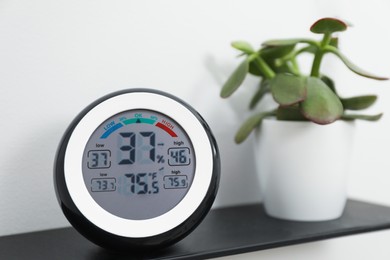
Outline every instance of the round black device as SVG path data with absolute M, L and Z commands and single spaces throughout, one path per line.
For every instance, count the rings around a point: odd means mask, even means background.
M 64 214 L 71 224 L 84 236 L 93 242 L 108 249 L 125 251 L 134 250 L 144 250 L 168 246 L 187 236 L 202 220 L 208 212 L 216 196 L 220 172 L 220 162 L 217 144 L 207 124 L 197 112 L 182 100 L 163 92 L 147 89 L 130 89 L 105 96 L 84 109 L 71 124 L 61 142 L 55 159 L 54 176 L 56 194 Z

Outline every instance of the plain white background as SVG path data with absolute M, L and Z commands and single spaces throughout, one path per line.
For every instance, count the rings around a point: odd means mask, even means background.
M 222 179 L 215 207 L 261 201 L 254 169 L 251 140 L 237 147 L 233 142 L 233 136 L 240 123 L 249 114 L 246 110 L 248 100 L 256 85 L 255 78 L 247 78 L 244 87 L 229 100 L 219 99 L 220 87 L 238 63 L 237 52 L 229 46 L 232 40 L 246 40 L 257 46 L 269 38 L 319 37 L 308 32 L 310 25 L 317 19 L 327 16 L 344 18 L 355 26 L 340 35 L 340 49 L 354 62 L 367 70 L 385 76 L 390 76 L 390 36 L 388 32 L 390 3 L 384 0 L 357 1 L 337 0 L 310 1 L 200 0 L 134 1 L 50 0 L 1 0 L 0 6 L 0 235 L 4 235 L 60 227 L 69 225 L 59 209 L 53 188 L 52 169 L 55 152 L 63 132 L 77 113 L 94 100 L 110 92 L 130 87 L 148 87 L 170 92 L 185 100 L 198 110 L 210 124 L 220 146 L 222 161 Z M 379 123 L 359 123 L 356 139 L 349 185 L 350 197 L 390 206 L 390 162 L 389 158 L 390 98 L 390 83 L 361 78 L 347 70 L 341 62 L 329 55 L 325 60 L 327 67 L 324 71 L 335 79 L 341 93 L 346 96 L 373 93 L 379 94 L 379 101 L 368 113 L 386 112 Z M 365 259 L 373 255 L 375 259 L 389 259 L 390 253 L 387 244 L 390 239 L 390 231 L 385 231 L 265 251 L 247 255 L 248 259 L 264 256 L 268 259 L 325 259 L 346 258 Z M 302 59 L 307 69 L 310 64 L 310 57 Z

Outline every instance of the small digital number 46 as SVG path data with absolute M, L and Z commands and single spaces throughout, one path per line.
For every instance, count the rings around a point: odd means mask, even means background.
M 168 154 L 169 152 L 169 162 L 168 160 L 169 165 L 177 166 L 180 165 L 188 165 L 190 164 L 190 160 L 189 155 L 190 155 L 190 151 L 188 147 L 185 147 L 181 148 L 170 148 Z

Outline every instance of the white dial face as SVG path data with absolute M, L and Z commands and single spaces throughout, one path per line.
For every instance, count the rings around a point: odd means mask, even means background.
M 191 141 L 183 128 L 172 119 L 158 112 L 142 109 L 125 111 L 111 117 L 102 123 L 90 137 L 83 154 L 83 174 L 85 184 L 90 194 L 97 203 L 107 211 L 115 215 L 126 219 L 141 220 L 154 218 L 167 212 L 177 205 L 187 193 L 193 181 L 195 170 L 195 155 Z
M 213 172 L 213 150 L 209 136 L 198 116 L 183 104 L 172 98 L 157 93 L 143 92 L 129 92 L 110 97 L 91 107 L 75 126 L 67 144 L 64 161 L 64 173 L 66 185 L 72 200 L 82 215 L 98 227 L 110 233 L 125 237 L 147 237 L 162 234 L 180 225 L 196 211 L 206 196 L 212 180 Z

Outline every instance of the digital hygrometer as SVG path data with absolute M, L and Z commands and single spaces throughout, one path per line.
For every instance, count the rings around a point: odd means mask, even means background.
M 171 245 L 187 235 L 198 225 L 208 212 L 215 198 L 219 182 L 220 166 L 217 144 L 207 124 L 197 112 L 187 104 L 174 96 L 158 91 L 147 89 L 130 89 L 108 95 L 96 101 L 80 113 L 67 130 L 58 149 L 55 164 L 54 177 L 57 196 L 65 216 L 80 233 L 93 242 L 103 247 L 116 250 L 141 250 Z

